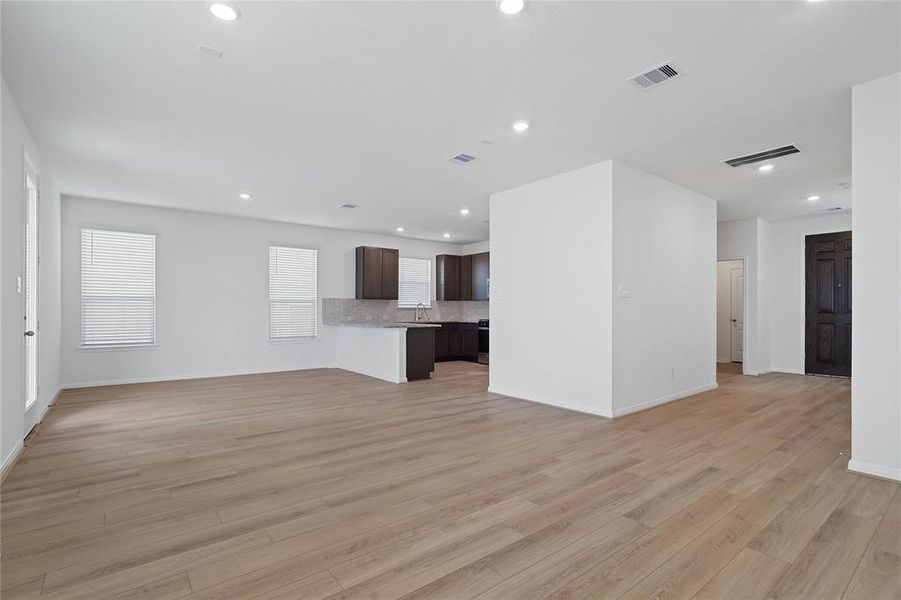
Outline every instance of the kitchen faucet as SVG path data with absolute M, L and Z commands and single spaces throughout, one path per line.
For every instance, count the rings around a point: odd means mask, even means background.
M 416 322 L 420 321 L 420 309 L 421 307 L 425 320 L 430 320 L 428 312 L 425 305 L 422 303 L 418 303 L 415 309 L 415 320 Z

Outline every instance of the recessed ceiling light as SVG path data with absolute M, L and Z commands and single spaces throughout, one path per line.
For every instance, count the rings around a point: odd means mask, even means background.
M 238 10 L 224 3 L 215 3 L 210 6 L 210 12 L 218 18 L 227 21 L 235 21 L 239 16 Z
M 444 233 L 443 236 L 445 238 L 450 238 L 451 236 L 451 234 L 449 233 Z
M 513 130 L 518 133 L 523 133 L 527 131 L 530 126 L 527 121 L 519 120 L 520 121 L 515 121 L 512 125 Z
M 771 164 L 766 164 L 759 167 L 758 166 L 758 171 L 765 172 L 772 170 L 775 167 Z
M 405 230 L 405 228 L 403 227 L 397 227 L 396 230 L 398 232 L 404 232 Z
M 470 210 L 467 208 L 463 208 L 459 210 L 460 214 L 465 216 L 470 214 Z
M 821 197 L 818 195 L 812 195 L 807 197 L 807 200 L 811 202 L 815 202 L 819 200 Z
M 251 199 L 251 195 L 248 193 L 240 193 L 239 196 L 240 199 L 246 201 Z
M 525 4 L 524 0 L 499 0 L 498 7 L 501 12 L 508 15 L 513 15 L 517 14 L 523 10 Z

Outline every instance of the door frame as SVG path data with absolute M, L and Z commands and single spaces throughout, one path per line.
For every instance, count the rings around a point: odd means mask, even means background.
M 734 286 L 736 278 L 735 271 L 740 271 L 742 311 L 741 310 L 742 334 L 742 340 L 740 352 L 741 356 L 741 362 L 744 363 L 744 300 L 745 274 L 743 264 L 741 268 L 731 268 L 729 274 L 730 279 L 729 283 L 730 309 L 730 323 L 733 323 L 733 302 L 735 298 L 733 284 Z M 730 324 L 730 362 L 738 362 L 734 358 L 735 349 L 733 335 L 734 327 Z
M 748 361 L 749 350 L 748 340 L 749 336 L 748 315 L 749 304 L 748 265 L 748 260 L 747 256 L 739 256 L 730 258 L 717 258 L 716 263 L 736 261 L 741 261 L 744 280 L 742 294 L 743 305 L 742 308 L 743 329 L 742 336 L 742 375 L 750 375 L 755 373 L 749 372 Z M 716 328 L 714 328 L 714 347 L 716 347 Z M 716 322 L 716 308 L 714 302 L 714 319 Z M 731 285 L 731 273 L 730 275 L 730 287 Z M 731 348 L 730 350 L 730 359 L 731 357 Z M 715 270 L 717 265 L 714 265 Z
M 807 375 L 806 371 L 806 327 L 807 323 L 806 304 L 807 295 L 806 292 L 806 237 L 814 235 L 821 235 L 839 233 L 851 231 L 853 237 L 853 228 L 849 230 L 847 226 L 836 228 L 805 230 L 800 233 L 799 245 L 800 261 L 800 274 L 799 278 L 800 294 L 800 313 L 801 317 L 798 325 L 799 329 L 800 351 L 799 363 L 801 368 L 798 374 Z M 853 327 L 853 310 L 851 318 Z M 821 376 L 819 375 L 809 375 L 812 376 Z
M 806 240 L 807 236 L 814 235 L 845 232 L 850 230 L 846 227 L 837 227 L 839 228 L 817 229 L 804 229 L 800 234 L 798 242 L 798 250 L 800 258 L 800 270 L 798 279 L 800 291 L 799 295 L 800 299 L 800 320 L 798 324 L 798 334 L 800 353 L 798 363 L 800 367 L 796 374 L 806 375 L 805 371 L 806 359 L 806 324 L 807 320 L 806 307 Z M 853 312 L 852 314 L 852 324 L 853 322 Z
M 24 435 L 27 435 L 40 419 L 39 409 L 40 401 L 40 357 L 41 351 L 40 336 L 40 311 L 41 231 L 40 223 L 41 191 L 40 171 L 25 151 L 22 186 L 23 215 L 22 224 L 23 241 L 22 270 L 23 285 L 27 285 L 25 275 L 28 269 L 25 248 L 25 234 L 27 230 L 29 216 L 27 179 L 32 179 L 36 188 L 35 213 L 35 233 L 34 237 L 35 255 L 35 271 L 34 275 L 35 297 L 35 305 L 34 326 L 35 335 L 32 339 L 35 346 L 35 398 L 31 404 L 27 405 L 28 393 L 28 379 L 27 375 L 28 359 L 26 344 L 23 337 L 22 349 L 23 355 L 23 377 L 22 396 L 24 415 Z M 21 295 L 21 313 L 23 320 L 27 312 L 25 287 Z

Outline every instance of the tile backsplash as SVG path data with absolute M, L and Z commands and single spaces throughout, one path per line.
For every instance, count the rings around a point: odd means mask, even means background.
M 368 323 L 392 323 L 413 321 L 415 316 L 415 308 L 398 308 L 396 300 L 362 300 L 351 298 L 322 298 L 322 320 L 325 325 L 357 322 Z M 431 307 L 427 309 L 430 321 L 445 321 L 472 322 L 489 318 L 489 301 L 451 301 L 445 302 L 433 301 Z

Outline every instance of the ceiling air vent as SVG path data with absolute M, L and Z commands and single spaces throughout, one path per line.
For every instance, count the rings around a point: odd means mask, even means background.
M 341 205 L 341 208 L 351 209 L 355 209 L 359 207 L 359 205 L 357 204 L 349 203 L 345 203 Z
M 461 153 L 451 158 L 450 161 L 459 164 L 467 164 L 475 160 L 478 157 L 473 156 L 463 153 Z
M 791 145 L 784 146 L 764 151 L 723 161 L 726 164 L 732 167 L 739 167 L 755 163 L 769 160 L 801 152 L 796 146 Z
M 656 86 L 679 76 L 680 74 L 672 65 L 667 63 L 640 74 L 634 76 L 628 79 L 637 87 L 643 89 L 647 89 Z
M 198 46 L 198 50 L 202 53 L 217 58 L 222 58 L 224 52 L 220 49 L 205 45 L 202 44 Z

